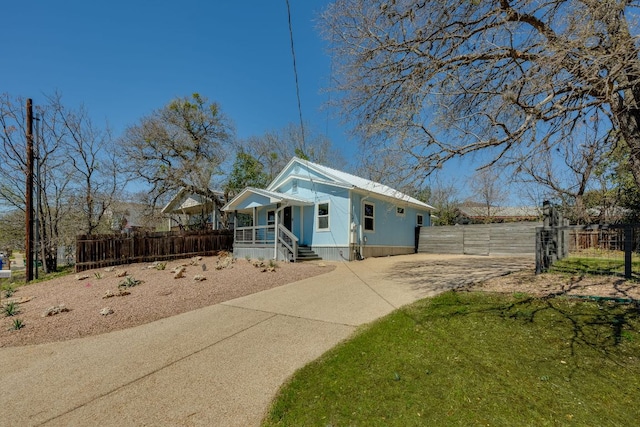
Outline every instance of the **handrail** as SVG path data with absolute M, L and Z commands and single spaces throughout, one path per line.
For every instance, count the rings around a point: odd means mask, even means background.
M 298 238 L 289 230 L 282 224 L 278 224 L 278 239 L 279 243 L 289 250 L 293 256 L 293 260 L 295 261 L 297 260 L 298 244 Z

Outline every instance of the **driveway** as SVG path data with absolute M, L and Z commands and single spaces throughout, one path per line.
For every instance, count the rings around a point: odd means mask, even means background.
M 70 341 L 33 346 L 0 348 L 0 406 L 3 410 L 0 425 L 59 426 L 198 425 L 257 426 L 278 389 L 295 371 L 351 335 L 357 328 L 415 300 L 490 277 L 533 266 L 532 258 L 443 256 L 418 254 L 338 264 L 332 272 L 255 294 L 126 330 Z

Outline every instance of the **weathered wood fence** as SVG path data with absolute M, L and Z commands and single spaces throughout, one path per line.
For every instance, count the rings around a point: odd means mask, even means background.
M 458 254 L 479 255 L 502 254 L 527 254 L 534 255 L 536 251 L 536 227 L 540 227 L 542 223 L 534 222 L 518 222 L 514 223 L 506 223 L 467 225 L 443 226 L 421 227 L 418 246 L 418 253 Z
M 233 231 L 225 230 L 216 230 L 214 231 L 164 232 L 143 233 L 130 235 L 81 235 L 76 237 L 76 259 L 75 268 L 77 272 L 95 268 L 134 263 L 160 261 L 198 256 L 210 256 L 222 250 L 231 250 L 233 245 Z

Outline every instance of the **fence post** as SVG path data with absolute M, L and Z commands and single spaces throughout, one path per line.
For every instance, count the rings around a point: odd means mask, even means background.
M 625 263 L 625 271 L 624 275 L 626 279 L 630 279 L 632 276 L 632 263 L 633 241 L 633 229 L 630 225 L 626 225 L 624 231 L 624 241 Z

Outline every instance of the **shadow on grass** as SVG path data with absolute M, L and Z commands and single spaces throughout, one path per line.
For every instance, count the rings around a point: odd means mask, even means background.
M 590 349 L 608 358 L 618 364 L 620 360 L 617 347 L 627 339 L 632 339 L 630 331 L 640 332 L 640 301 L 630 299 L 574 296 L 564 292 L 543 297 L 536 297 L 515 294 L 510 297 L 503 294 L 493 294 L 495 298 L 484 300 L 473 296 L 481 293 L 463 289 L 451 291 L 433 299 L 430 309 L 431 314 L 424 319 L 414 318 L 415 323 L 429 322 L 435 316 L 453 317 L 494 316 L 504 320 L 509 319 L 517 322 L 541 325 L 550 331 L 553 329 L 557 335 L 555 339 L 564 340 L 570 349 L 570 356 L 576 356 L 586 348 Z

